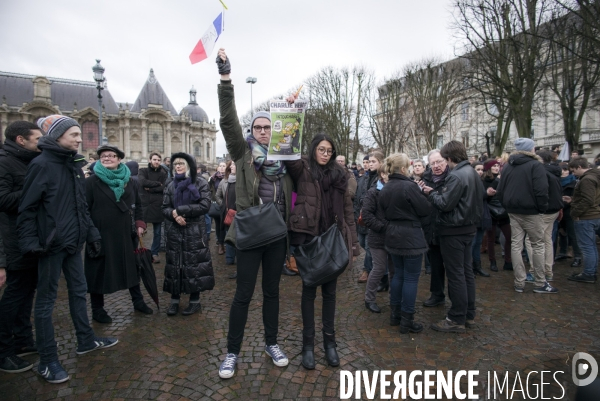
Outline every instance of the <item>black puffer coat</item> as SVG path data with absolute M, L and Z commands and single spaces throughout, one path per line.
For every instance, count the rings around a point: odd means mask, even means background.
M 147 168 L 143 168 L 139 169 L 138 180 L 140 191 L 140 197 L 142 202 L 144 214 L 144 221 L 147 223 L 161 223 L 163 220 L 163 216 L 161 212 L 161 206 L 163 198 L 163 193 L 168 178 L 168 174 L 165 169 L 161 166 L 155 169 L 149 163 Z
M 55 254 L 64 249 L 71 255 L 82 251 L 84 243 L 99 241 L 100 235 L 90 217 L 85 196 L 85 179 L 82 168 L 86 163 L 85 158 L 74 151 L 62 148 L 53 138 L 43 137 L 38 141 L 38 148 L 42 150 L 42 154 L 31 162 L 26 174 L 17 222 L 20 250 L 24 254 L 36 249 L 45 248 L 47 254 Z
M 366 194 L 368 190 L 376 186 L 377 180 L 377 172 L 365 171 L 365 173 L 362 177 L 358 178 L 357 184 L 357 188 L 355 196 L 353 200 L 353 207 L 354 211 L 355 221 L 357 221 L 360 215 L 363 204 L 363 199 Z M 368 229 L 364 227 L 357 224 L 357 233 L 364 235 L 368 233 Z
M 431 213 L 432 208 L 417 184 L 408 177 L 401 174 L 389 174 L 389 182 L 385 184 L 379 195 L 379 206 L 383 211 L 386 219 L 389 223 L 386 228 L 385 237 L 385 248 L 389 253 L 399 255 L 417 255 L 425 253 L 428 248 L 422 226 L 422 220 Z
M 30 254 L 22 255 L 19 246 L 17 231 L 17 225 L 18 207 L 22 192 L 27 167 L 34 158 L 41 154 L 38 152 L 30 151 L 18 145 L 7 138 L 1 151 L 0 149 L 0 230 L 6 256 L 6 266 L 7 270 L 16 270 L 33 268 L 37 268 L 38 258 Z
M 171 156 L 172 162 L 177 158 L 182 158 L 186 160 L 190 169 L 190 176 L 200 195 L 200 199 L 195 203 L 180 206 L 176 209 L 178 215 L 185 217 L 186 225 L 182 226 L 176 223 L 172 215 L 174 208 L 175 180 L 171 181 L 165 189 L 162 206 L 162 213 L 165 219 L 171 223 L 167 225 L 166 234 L 166 256 L 165 275 L 163 291 L 176 295 L 181 293 L 188 294 L 213 289 L 215 283 L 210 252 L 207 246 L 204 214 L 208 212 L 211 202 L 211 197 L 207 181 L 203 178 L 197 176 L 195 160 L 189 155 L 184 153 L 176 153 Z M 171 173 L 174 177 L 173 167 Z

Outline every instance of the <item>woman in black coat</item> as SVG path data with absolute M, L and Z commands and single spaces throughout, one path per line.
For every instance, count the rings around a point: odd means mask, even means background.
M 171 156 L 171 170 L 173 174 L 173 179 L 165 189 L 162 207 L 162 214 L 169 221 L 175 223 L 168 225 L 166 233 L 166 256 L 165 275 L 163 291 L 171 293 L 171 304 L 167 312 L 170 317 L 178 313 L 180 294 L 190 294 L 190 301 L 188 307 L 182 311 L 182 315 L 190 315 L 201 310 L 199 297 L 201 291 L 214 289 L 214 277 L 210 253 L 207 244 L 204 215 L 208 212 L 211 202 L 211 197 L 206 180 L 197 175 L 196 163 L 190 155 L 183 153 L 176 153 Z
M 136 184 L 130 177 L 130 170 L 121 161 L 125 154 L 115 146 L 103 145 L 97 151 L 100 160 L 94 166 L 94 174 L 86 179 L 86 199 L 91 219 L 100 232 L 101 238 L 101 252 L 99 257 L 91 258 L 86 252 L 85 259 L 85 274 L 92 307 L 92 318 L 101 323 L 109 323 L 113 321 L 104 309 L 104 295 L 129 288 L 135 310 L 151 315 L 154 311 L 145 304 L 140 288 L 134 253 L 140 236 L 144 233 L 146 226 L 143 221 L 141 203 Z
M 397 315 L 400 308 L 400 333 L 416 332 L 422 331 L 423 325 L 414 322 L 415 304 L 423 255 L 428 249 L 421 222 L 432 213 L 432 208 L 417 184 L 409 178 L 410 159 L 404 154 L 394 154 L 385 159 L 384 164 L 385 168 L 384 172 L 388 174 L 389 180 L 379 194 L 379 204 L 388 223 L 386 228 L 384 244 L 386 249 L 391 255 L 395 270 L 390 290 L 390 301 L 393 315 Z

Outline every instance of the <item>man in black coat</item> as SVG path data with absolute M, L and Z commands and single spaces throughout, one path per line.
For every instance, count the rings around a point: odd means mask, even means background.
M 510 157 L 508 162 L 504 167 L 496 195 L 509 214 L 511 227 L 512 259 L 515 279 L 514 288 L 516 292 L 523 293 L 526 279 L 526 271 L 521 255 L 525 234 L 529 237 L 533 255 L 529 255 L 534 269 L 534 292 L 541 293 L 557 293 L 557 289 L 549 285 L 546 281 L 544 270 L 545 261 L 544 232 L 543 216 L 548 209 L 549 189 L 548 176 L 540 158 L 534 153 L 535 142 L 528 138 L 519 138 L 514 142 L 516 151 Z
M 37 257 L 31 254 L 22 255 L 19 248 L 17 232 L 16 232 L 18 209 L 27 167 L 32 160 L 40 154 L 37 144 L 42 134 L 37 125 L 26 121 L 15 121 L 8 126 L 5 133 L 6 140 L 0 153 L 0 226 L 6 257 L 6 279 L 7 287 L 0 302 L 0 372 L 17 373 L 30 369 L 34 365 L 19 357 L 24 355 L 37 352 L 34 341 L 31 322 L 31 314 L 37 281 Z M 4 268 L 0 267 L 0 276 L 3 276 L 2 272 Z
M 369 189 L 376 186 L 377 180 L 377 172 L 371 172 L 369 169 L 369 157 L 368 155 L 364 157 L 363 164 L 366 166 L 364 175 L 357 179 L 357 188 L 353 203 L 355 218 L 357 222 L 359 218 L 363 199 Z M 372 269 L 372 258 L 367 241 L 368 230 L 366 227 L 356 224 L 358 238 L 360 246 L 365 249 L 364 268 L 358 280 L 359 283 L 367 282 L 368 276 Z
M 150 156 L 150 162 L 147 168 L 143 168 L 139 169 L 138 181 L 144 214 L 144 221 L 146 224 L 153 223 L 153 240 L 151 248 L 151 252 L 154 263 L 159 263 L 159 258 L 158 256 L 160 248 L 162 231 L 161 226 L 164 219 L 161 212 L 161 207 L 163 199 L 163 191 L 168 177 L 168 173 L 161 165 L 161 155 L 153 152 Z
M 480 178 L 468 161 L 466 149 L 463 144 L 457 141 L 449 141 L 440 151 L 441 156 L 445 159 L 451 170 L 447 176 L 442 192 L 434 192 L 432 187 L 423 186 L 424 193 L 429 195 L 429 199 L 438 210 L 436 225 L 440 240 L 440 248 L 444 258 L 444 263 L 448 280 L 448 292 L 452 305 L 445 319 L 431 326 L 435 331 L 450 332 L 464 332 L 466 325 L 470 326 L 474 324 L 475 312 L 475 283 L 472 265 L 472 243 L 483 212 L 483 185 Z
M 75 120 L 61 115 L 52 115 L 38 120 L 38 125 L 46 135 L 39 140 L 38 148 L 43 152 L 31 162 L 27 171 L 18 211 L 17 226 L 21 253 L 39 256 L 37 294 L 35 305 L 35 320 L 37 348 L 40 355 L 40 362 L 36 371 L 49 383 L 60 383 L 69 380 L 69 376 L 59 362 L 52 320 L 52 313 L 57 296 L 58 282 L 62 271 L 67 282 L 70 312 L 76 331 L 78 345 L 75 353 L 83 354 L 99 349 L 114 346 L 118 339 L 96 337 L 89 323 L 86 305 L 87 288 L 81 252 L 86 242 L 89 256 L 96 257 L 100 255 L 100 236 L 89 215 L 84 190 L 85 180 L 82 168 L 86 159 L 77 153 L 81 140 L 81 128 Z

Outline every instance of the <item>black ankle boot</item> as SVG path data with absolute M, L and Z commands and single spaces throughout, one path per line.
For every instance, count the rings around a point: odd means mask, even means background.
M 380 281 L 380 282 L 376 291 L 379 292 L 381 292 L 388 291 L 389 287 L 389 285 L 388 274 L 384 275 Z
M 481 262 L 477 262 L 473 261 L 473 271 L 475 275 L 479 275 L 483 277 L 490 277 L 490 274 L 484 271 L 483 270 L 481 266 Z
M 312 336 L 303 336 L 302 363 L 305 369 L 311 370 L 315 369 L 316 363 L 315 365 L 314 348 L 314 335 Z
M 173 316 L 177 314 L 178 312 L 179 307 L 179 303 L 171 303 L 167 311 L 167 315 L 169 316 Z
M 339 357 L 336 350 L 335 333 L 331 334 L 326 334 L 328 333 L 323 332 L 323 336 L 325 356 L 327 361 L 330 366 L 335 367 L 339 366 L 340 362 Z
M 390 325 L 395 326 L 400 325 L 401 319 L 401 306 L 399 305 L 391 305 Z
M 498 268 L 495 260 L 491 260 L 493 261 L 490 261 L 490 270 L 496 272 L 498 272 Z
M 423 325 L 414 322 L 414 313 L 401 312 L 400 333 L 405 334 L 410 332 L 415 333 L 420 333 L 423 329 Z
M 103 308 L 98 308 L 100 309 L 93 309 L 92 312 L 92 319 L 100 323 L 106 323 L 104 324 L 112 323 L 112 319 Z

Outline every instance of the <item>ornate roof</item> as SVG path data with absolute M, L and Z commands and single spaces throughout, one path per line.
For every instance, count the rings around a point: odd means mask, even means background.
M 189 93 L 190 93 L 190 101 L 187 106 L 184 107 L 181 112 L 185 112 L 193 121 L 200 122 L 204 122 L 208 123 L 209 121 L 207 113 L 197 104 L 196 99 L 196 91 L 192 85 L 192 88 Z
M 177 116 L 178 114 L 176 110 L 173 106 L 168 97 L 155 77 L 153 69 L 150 69 L 149 76 L 141 91 L 131 109 L 131 112 L 141 112 L 142 109 L 150 109 L 149 105 L 158 105 L 162 106 L 162 109 L 168 112 L 173 116 Z

